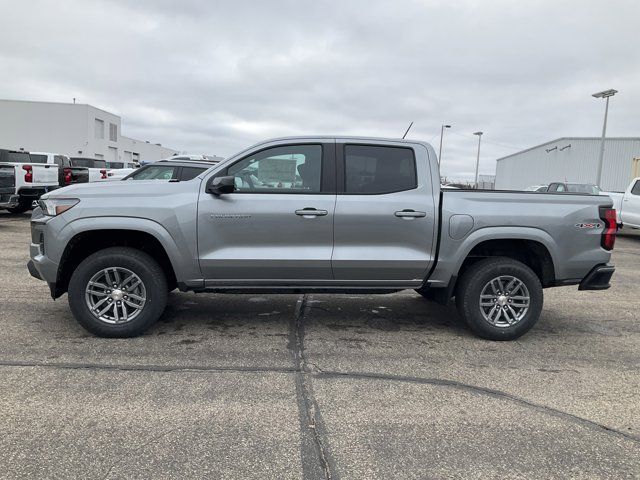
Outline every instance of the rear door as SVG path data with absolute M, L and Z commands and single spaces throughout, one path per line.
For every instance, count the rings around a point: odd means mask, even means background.
M 622 222 L 636 226 L 640 226 L 640 179 L 636 179 L 635 182 L 625 194 L 623 200 L 621 218 Z
M 214 195 L 205 191 L 210 175 L 202 183 L 198 209 L 198 245 L 201 269 L 208 287 L 223 284 L 258 285 L 287 285 L 304 283 L 315 284 L 332 280 L 331 261 L 335 199 L 335 142 L 324 140 L 294 143 L 279 142 L 253 151 L 232 162 L 213 176 L 234 176 L 236 191 L 230 194 Z
M 367 282 L 394 280 L 408 282 L 422 280 L 432 263 L 435 250 L 435 222 L 436 214 L 428 152 L 425 146 L 418 144 L 369 144 L 351 143 L 337 144 L 338 194 L 336 204 L 332 266 L 335 280 Z

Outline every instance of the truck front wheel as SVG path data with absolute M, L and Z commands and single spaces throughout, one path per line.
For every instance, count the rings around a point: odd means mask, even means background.
M 481 337 L 492 340 L 513 340 L 521 336 L 534 326 L 539 318 L 543 304 L 542 286 L 538 277 L 527 265 L 513 259 L 504 257 L 494 257 L 481 260 L 474 264 L 464 273 L 456 290 L 456 304 L 461 317 L 474 332 Z
M 163 271 L 156 261 L 146 253 L 132 248 L 114 247 L 101 250 L 91 255 L 81 262 L 72 275 L 68 290 L 69 305 L 75 318 L 89 332 L 102 337 L 131 337 L 141 335 L 157 321 L 165 309 L 167 298 L 167 282 Z

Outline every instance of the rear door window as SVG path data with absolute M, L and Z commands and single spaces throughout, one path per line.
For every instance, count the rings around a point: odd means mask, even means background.
M 414 189 L 417 185 L 416 163 L 413 149 L 402 147 L 372 146 L 365 145 L 345 145 L 344 149 L 345 193 L 356 194 L 379 194 L 390 193 Z
M 631 194 L 640 196 L 640 180 L 636 181 L 631 191 Z

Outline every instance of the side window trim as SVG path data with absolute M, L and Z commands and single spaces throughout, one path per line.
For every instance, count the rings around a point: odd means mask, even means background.
M 321 159 L 321 184 L 319 192 L 291 191 L 292 192 L 280 191 L 255 191 L 253 192 L 243 191 L 234 192 L 234 194 L 260 194 L 317 195 L 336 195 L 336 156 L 335 143 L 317 142 L 298 142 L 291 143 L 272 145 L 254 151 L 238 159 L 220 171 L 216 173 L 214 177 L 227 176 L 230 168 L 240 162 L 267 150 L 284 147 L 307 146 L 320 146 L 322 150 Z
M 416 152 L 414 148 L 406 146 L 362 143 L 336 143 L 336 182 L 338 195 L 384 195 L 406 191 L 414 190 L 419 187 L 419 182 L 417 168 Z M 382 147 L 401 148 L 411 150 L 413 158 L 413 163 L 415 179 L 415 185 L 411 188 L 378 193 L 360 192 L 346 192 L 346 160 L 345 147 L 350 146 L 350 145 L 357 146 Z

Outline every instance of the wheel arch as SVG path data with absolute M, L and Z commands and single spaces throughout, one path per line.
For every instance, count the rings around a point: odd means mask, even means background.
M 153 224 L 150 228 L 147 222 L 140 219 L 130 219 L 135 221 L 135 225 L 125 225 L 120 218 L 112 224 L 101 219 L 93 219 L 97 221 L 92 224 L 78 225 L 77 222 L 72 222 L 73 229 L 60 258 L 55 288 L 52 292 L 53 298 L 58 298 L 67 291 L 71 276 L 79 264 L 90 255 L 102 249 L 119 246 L 135 248 L 148 254 L 157 261 L 165 274 L 170 289 L 175 289 L 182 280 L 182 274 L 177 267 L 179 261 L 177 257 L 177 248 L 173 240 L 162 226 Z

